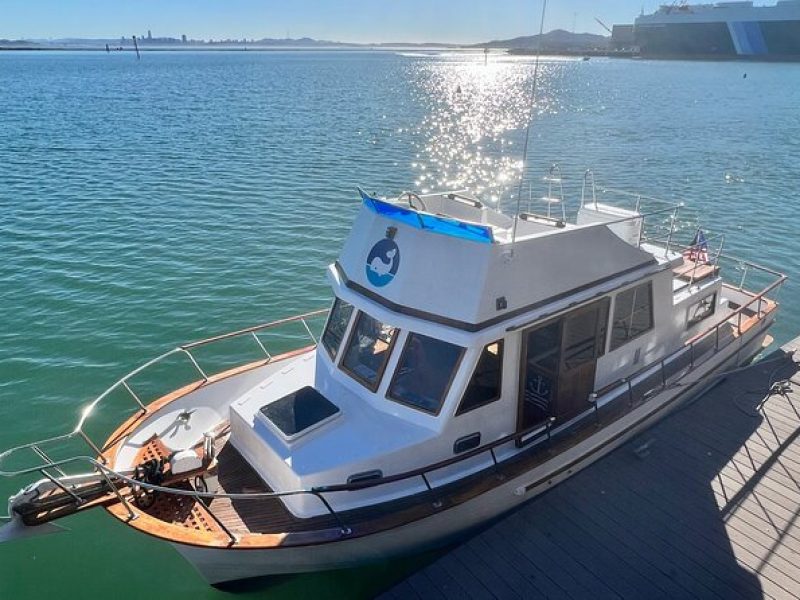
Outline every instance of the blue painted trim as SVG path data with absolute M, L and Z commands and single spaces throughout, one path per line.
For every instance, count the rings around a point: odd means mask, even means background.
M 490 244 L 494 242 L 493 234 L 491 228 L 487 226 L 466 223 L 455 219 L 422 213 L 396 205 L 371 197 L 359 190 L 365 206 L 377 214 L 405 224 L 418 229 L 479 243 L 485 243 Z

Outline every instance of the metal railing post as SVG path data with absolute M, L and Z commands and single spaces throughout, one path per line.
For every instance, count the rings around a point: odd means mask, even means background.
M 739 287 L 739 291 L 742 291 L 744 288 L 746 277 L 748 273 L 748 270 L 749 266 L 747 263 L 743 263 L 743 272 Z
M 267 351 L 265 347 L 258 337 L 254 330 L 251 333 L 254 339 L 258 345 L 265 354 L 269 361 L 270 359 L 271 361 L 272 357 L 271 354 Z
M 717 265 L 720 257 L 722 254 L 723 246 L 724 248 L 725 236 L 721 235 L 720 245 L 719 246 L 716 255 L 714 259 L 714 264 Z
M 598 426 L 600 422 L 599 419 L 599 409 L 597 404 L 597 400 L 598 396 L 596 392 L 593 392 L 589 394 L 588 402 L 593 406 L 596 423 Z
M 309 335 L 312 340 L 313 340 L 314 344 L 318 344 L 317 338 L 314 335 L 304 319 L 300 319 L 301 322 L 305 328 Z
M 238 539 L 234 533 L 219 519 L 210 506 L 203 503 L 198 495 L 194 495 L 193 497 L 197 502 L 205 507 L 208 513 L 212 518 L 220 527 L 230 539 L 232 544 L 236 544 L 238 541 Z
M 352 534 L 352 529 L 350 527 L 346 526 L 337 512 L 333 510 L 327 499 L 323 496 L 321 492 L 316 492 L 312 491 L 308 493 L 310 493 L 318 498 L 323 504 L 328 511 L 335 519 L 340 528 L 340 532 L 343 536 Z
M 206 382 L 209 380 L 208 376 L 199 365 L 193 356 L 190 351 L 185 348 L 180 349 L 187 355 L 194 366 L 201 375 Z
M 80 505 L 85 503 L 85 500 L 77 495 L 63 484 L 44 470 L 45 469 L 40 469 L 39 472 L 61 490 L 66 493 L 74 499 Z
M 670 229 L 668 237 L 666 243 L 665 252 L 665 256 L 668 256 L 670 249 L 675 228 L 675 223 L 677 219 L 678 207 L 676 206 L 673 210 L 672 214 L 670 218 Z
M 55 465 L 53 460 L 42 450 L 38 446 L 36 443 L 31 446 L 32 451 L 49 464 L 54 469 L 58 472 L 61 477 L 66 477 L 66 473 L 59 467 Z
M 130 506 L 126 499 L 123 497 L 117 488 L 108 476 L 103 467 L 99 466 L 97 468 L 100 473 L 103 477 L 120 502 L 121 502 L 128 512 L 129 516 L 129 520 L 135 520 L 137 516 Z
M 130 387 L 126 380 L 122 380 L 122 383 L 125 388 L 133 398 L 144 413 L 146 413 L 147 409 L 144 405 L 139 398 Z
M 103 453 L 81 428 L 77 431 L 83 439 L 96 453 L 102 462 L 103 464 L 107 464 L 107 460 Z

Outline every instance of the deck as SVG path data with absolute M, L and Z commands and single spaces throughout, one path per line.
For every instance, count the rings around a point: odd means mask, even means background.
M 685 407 L 615 452 L 459 546 L 386 592 L 382 598 L 652 598 L 800 598 L 800 424 L 800 374 L 785 350 L 800 346 L 800 337 L 760 363 L 731 376 L 695 402 Z M 766 394 L 773 380 L 789 380 L 785 393 Z

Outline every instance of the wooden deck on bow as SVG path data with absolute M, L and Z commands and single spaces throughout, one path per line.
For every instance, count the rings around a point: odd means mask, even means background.
M 800 598 L 800 372 L 785 350 L 800 347 L 800 337 L 760 363 L 731 376 L 711 391 L 621 448 L 427 566 L 384 594 L 384 598 L 680 598 L 693 597 L 729 599 Z M 787 380 L 783 393 L 767 394 L 773 380 Z

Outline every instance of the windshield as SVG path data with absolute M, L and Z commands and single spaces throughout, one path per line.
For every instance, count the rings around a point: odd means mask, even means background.
M 344 371 L 373 391 L 377 389 L 391 351 L 392 344 L 396 336 L 396 328 L 381 323 L 367 314 L 360 312 L 355 323 L 341 366 Z
M 330 313 L 329 319 L 322 337 L 322 343 L 325 348 L 332 359 L 334 359 L 337 353 L 345 334 L 353 309 L 352 305 L 337 298 Z
M 404 350 L 397 367 L 388 395 L 392 399 L 433 414 L 438 413 L 446 395 L 464 349 L 458 346 L 433 338 L 412 332 L 408 337 Z

